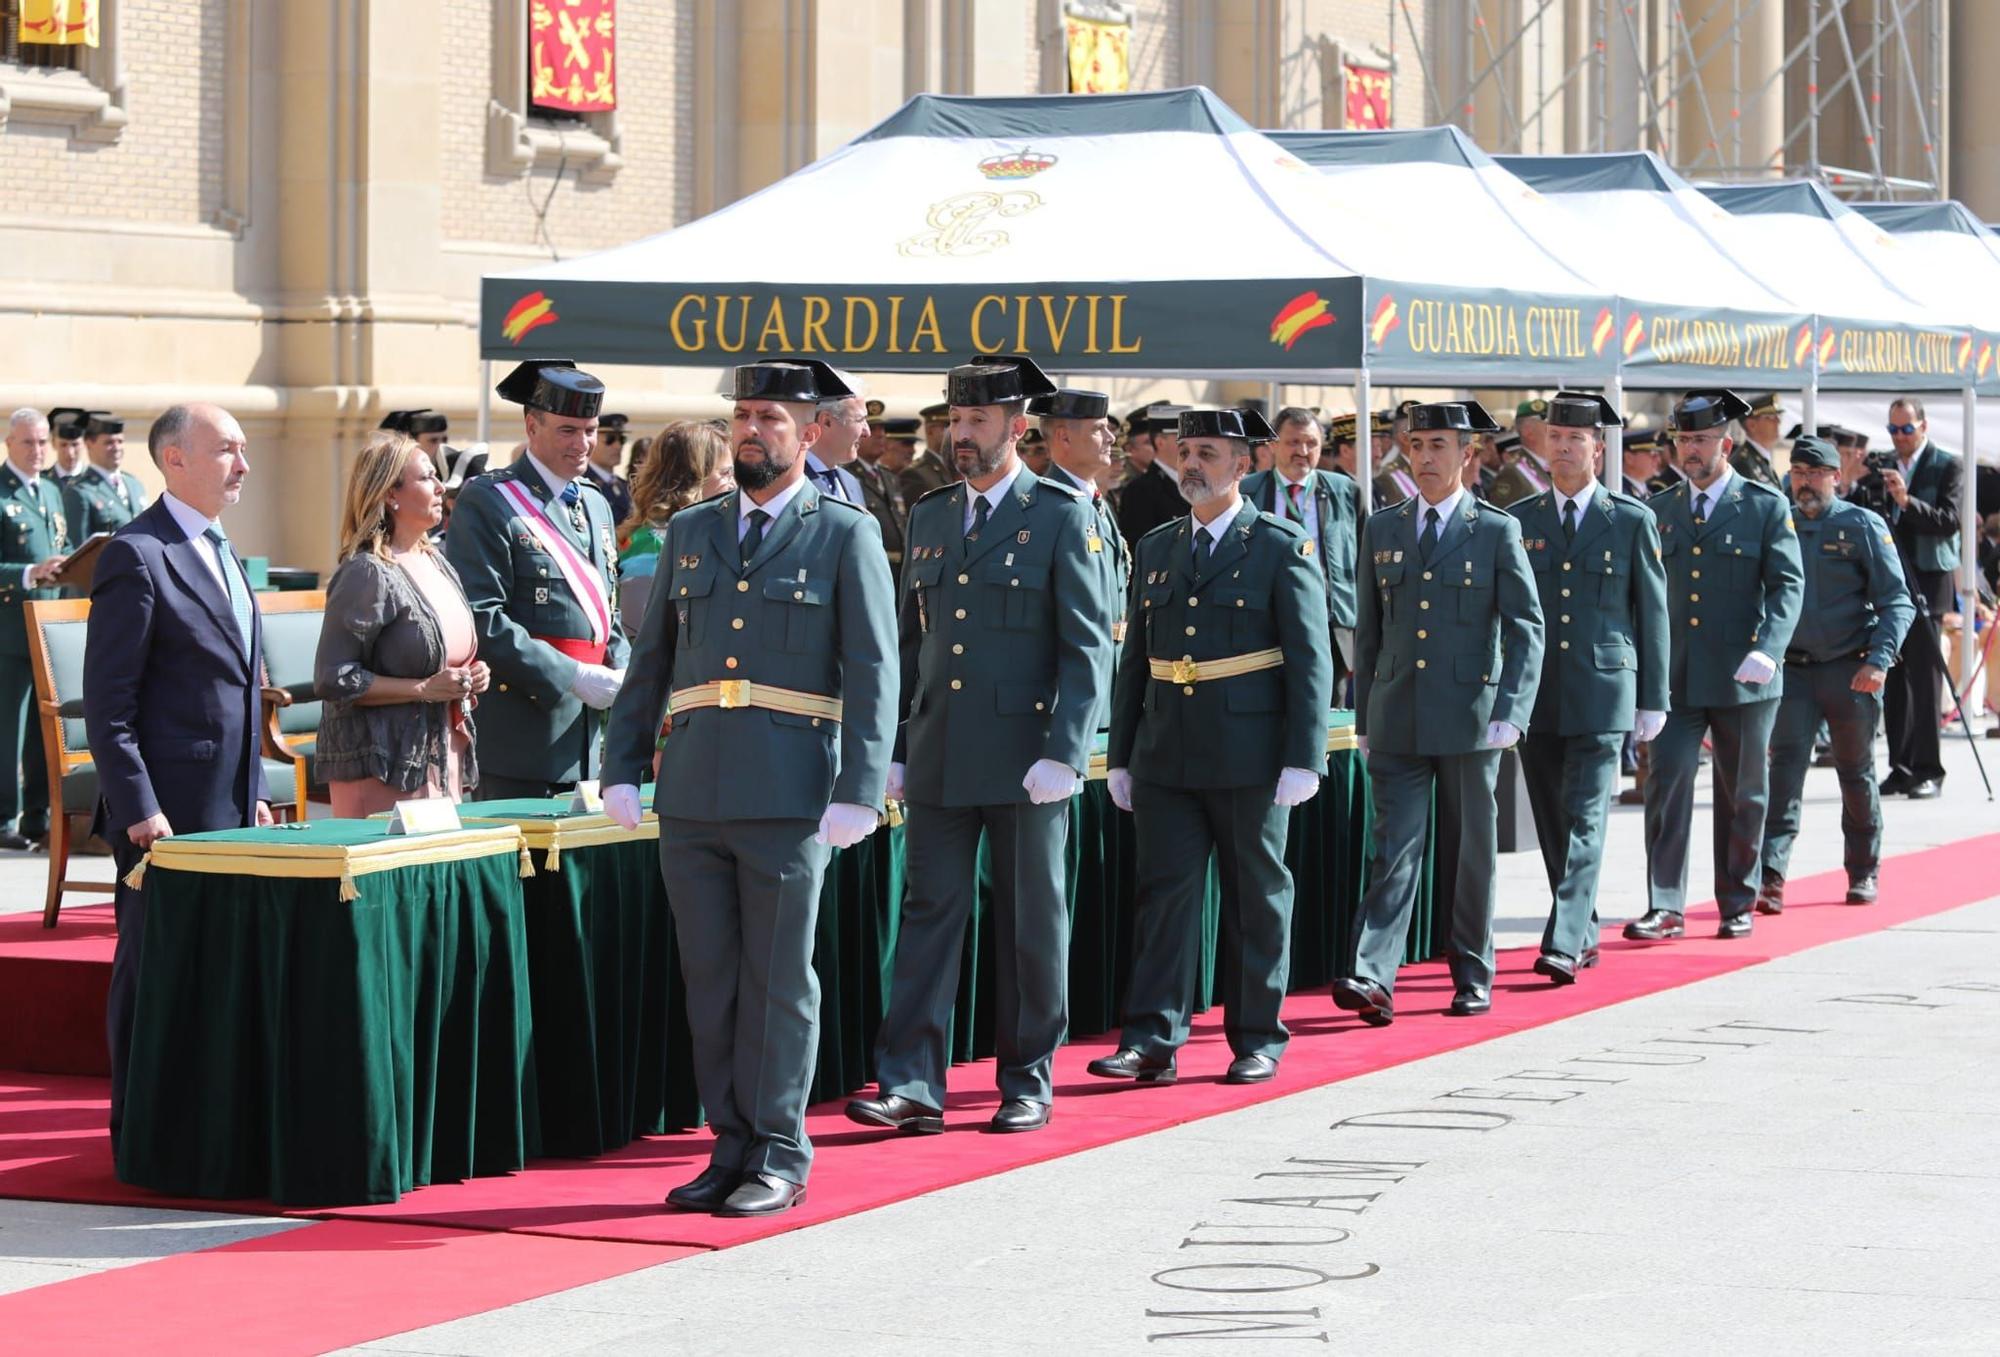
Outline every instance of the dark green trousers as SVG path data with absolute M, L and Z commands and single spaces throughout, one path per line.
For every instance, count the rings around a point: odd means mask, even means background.
M 1649 908 L 1685 914 L 1689 849 L 1699 757 L 1704 734 L 1711 740 L 1714 806 L 1712 836 L 1716 896 L 1724 919 L 1750 912 L 1757 892 L 1767 793 L 1767 758 L 1780 698 L 1732 706 L 1669 711 L 1661 734 L 1653 741 L 1645 813 Z
M 1455 985 L 1490 988 L 1493 972 L 1494 877 L 1497 864 L 1497 812 L 1495 793 L 1501 750 L 1484 749 L 1466 754 L 1419 756 L 1370 751 L 1367 762 L 1375 806 L 1371 845 L 1371 882 L 1358 913 L 1355 974 L 1393 992 L 1397 969 L 1405 952 L 1411 918 L 1424 876 L 1435 792 L 1438 823 L 1458 825 L 1456 865 L 1446 955 Z
M 1527 734 L 1519 745 L 1526 787 L 1552 897 L 1551 911 L 1540 949 L 1574 959 L 1598 944 L 1599 923 L 1596 905 L 1608 813 L 1617 785 L 1624 732 L 1566 736 Z
M 1764 872 L 1784 879 L 1800 822 L 1803 789 L 1817 726 L 1824 721 L 1830 732 L 1841 798 L 1844 862 L 1850 881 L 1878 870 L 1882 826 L 1872 744 L 1882 716 L 1882 696 L 1853 691 L 1850 683 L 1863 662 L 1855 658 L 1812 664 L 1788 663 L 1771 741 L 1770 782 L 1761 859 Z
M 809 820 L 699 821 L 674 818 L 661 821 L 660 860 L 680 958 L 697 1088 L 715 1139 L 713 1165 L 805 1184 L 813 1157 L 803 1118 L 817 1060 L 820 988 L 812 964 L 821 887 L 830 849 L 814 840 L 818 824 Z
M 33 837 L 48 832 L 50 820 L 50 799 L 41 722 L 35 710 L 32 669 L 26 656 L 0 655 L 0 828 L 18 826 L 20 832 Z
M 1135 778 L 1133 787 L 1136 875 L 1133 955 L 1121 1044 L 1155 1058 L 1169 1055 L 1187 1041 L 1203 941 L 1203 905 L 1210 851 L 1217 855 L 1221 896 L 1221 947 L 1217 967 L 1217 992 L 1225 1013 L 1225 1031 L 1233 1054 L 1280 1057 L 1289 1035 L 1279 1016 L 1289 977 L 1293 882 L 1284 860 L 1291 811 L 1273 804 L 1275 783 L 1228 789 L 1184 789 Z
M 995 1046 L 998 1088 L 1003 1098 L 1052 1102 L 1052 1058 L 1067 1032 L 1068 913 L 1065 852 L 1070 807 L 1066 802 L 965 807 L 908 803 L 905 828 L 905 893 L 898 927 L 892 986 L 875 1053 L 877 1076 L 883 1096 L 900 1095 L 939 1109 L 944 1106 L 949 1036 L 968 924 L 973 915 L 980 836 L 985 832 L 993 878 Z

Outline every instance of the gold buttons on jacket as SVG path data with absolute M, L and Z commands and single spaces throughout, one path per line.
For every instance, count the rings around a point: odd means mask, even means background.
M 1571 591 L 1567 586 L 1561 589 L 1561 596 L 1567 598 L 1571 596 Z
M 950 683 L 950 688 L 955 691 L 961 690 L 963 686 L 962 680 L 954 679 Z
M 737 587 L 738 592 L 748 592 L 750 586 L 748 580 L 739 580 Z
M 1560 642 L 1560 648 L 1567 651 L 1570 647 L 1570 643 L 1567 639 Z
M 1197 635 L 1197 629 L 1191 625 L 1185 628 L 1185 634 L 1191 637 Z
M 1037 711 L 1041 711 L 1045 710 L 1045 704 L 1042 700 L 1035 703 L 1035 708 Z
M 1432 580 L 1433 576 L 1432 572 L 1427 570 L 1423 572 L 1422 578 L 1426 581 Z
M 725 667 L 732 670 L 737 668 L 739 663 L 736 657 L 731 656 L 725 659 Z
M 966 609 L 960 608 L 955 610 L 954 616 L 958 620 L 964 620 L 967 615 Z
M 1573 563 L 1566 561 L 1562 563 L 1562 570 L 1566 572 L 1572 571 Z
M 732 629 L 739 630 L 743 629 L 745 625 L 744 619 L 740 618 L 733 618 L 731 622 Z
M 509 689 L 507 684 L 503 682 L 497 685 L 498 691 L 504 693 L 508 691 Z
M 1697 593 L 1691 593 L 1688 600 L 1692 603 L 1700 603 L 1700 595 Z
M 1690 626 L 1697 627 L 1700 625 L 1700 617 L 1693 617 L 1688 620 Z
M 1703 549 L 1699 546 L 1692 547 L 1692 554 L 1697 556 L 1701 555 Z
M 1427 639 L 1429 633 L 1424 629 L 1419 629 L 1416 634 L 1418 639 L 1421 640 Z
M 953 655 L 962 655 L 964 652 L 964 647 L 962 643 L 954 643 L 952 650 Z
M 1187 601 L 1187 605 L 1191 608 L 1197 606 L 1199 602 L 1198 597 L 1191 597 Z
M 1419 658 L 1416 663 L 1416 667 L 1419 669 L 1423 669 L 1427 667 L 1427 660 Z
M 1419 607 L 1423 610 L 1428 610 L 1431 605 L 1429 600 L 1420 600 Z
M 1698 568 L 1690 572 L 1692 579 L 1701 579 L 1701 572 Z
M 959 585 L 964 585 L 970 583 L 969 574 L 962 573 L 957 576 L 956 581 Z
M 1194 695 L 1195 690 L 1192 685 L 1183 686 L 1183 694 L 1190 696 Z
M 1567 624 L 1572 620 L 1569 614 L 1564 614 L 1559 617 L 1562 624 Z

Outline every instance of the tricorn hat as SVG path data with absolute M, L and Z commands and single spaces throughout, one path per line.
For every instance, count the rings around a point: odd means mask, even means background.
M 1500 427 L 1480 403 L 1474 400 L 1421 404 L 1415 406 L 1409 411 L 1412 430 L 1450 430 L 1491 433 L 1499 432 Z
M 1731 391 L 1720 389 L 1702 389 L 1688 392 L 1673 408 L 1669 423 L 1676 432 L 1697 432 L 1725 425 L 1731 420 L 1740 418 L 1750 413 L 1750 406 Z
M 1222 409 L 1187 409 L 1180 412 L 1178 426 L 1178 437 L 1183 440 L 1199 438 L 1226 438 L 1257 444 L 1275 441 L 1276 436 L 1263 416 L 1255 411 L 1226 408 Z
M 56 439 L 66 441 L 84 437 L 89 415 L 84 409 L 72 407 L 59 407 L 49 411 L 48 418 L 52 436 Z
M 947 376 L 947 405 L 966 407 L 1017 403 L 1039 396 L 1052 395 L 1058 390 L 1031 358 L 1012 355 L 978 355 L 968 363 L 952 368 Z
M 1064 419 L 1094 419 L 1106 417 L 1109 413 L 1109 398 L 1106 393 L 1088 390 L 1064 388 L 1030 400 L 1027 412 L 1040 416 Z
M 735 367 L 730 400 L 764 400 L 788 403 L 816 404 L 821 401 L 854 395 L 852 388 L 839 371 L 823 361 L 815 359 L 777 359 Z
M 95 437 L 122 434 L 125 428 L 125 420 L 107 411 L 89 411 L 84 430 L 84 437 Z
M 604 399 L 605 387 L 599 379 L 579 371 L 570 360 L 529 360 L 518 365 L 494 388 L 497 395 L 510 402 L 563 417 L 587 419 L 596 417 Z
M 1546 418 L 1551 425 L 1560 427 L 1597 428 L 1622 426 L 1623 421 L 1609 401 L 1601 395 L 1570 391 L 1559 391 L 1547 404 Z

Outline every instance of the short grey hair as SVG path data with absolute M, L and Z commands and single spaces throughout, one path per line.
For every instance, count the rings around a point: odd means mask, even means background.
M 156 465 L 163 466 L 161 456 L 166 446 L 180 446 L 193 420 L 193 405 L 177 404 L 167 408 L 154 422 L 149 430 L 147 442 L 150 456 Z
M 9 433 L 18 427 L 40 425 L 46 427 L 48 422 L 41 412 L 31 407 L 23 407 L 13 411 L 9 418 Z

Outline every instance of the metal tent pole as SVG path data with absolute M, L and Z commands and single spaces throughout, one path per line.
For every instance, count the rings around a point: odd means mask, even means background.
M 1356 471 L 1358 502 L 1364 515 L 1372 505 L 1373 460 L 1371 408 L 1372 402 L 1372 384 L 1369 372 L 1364 368 L 1357 370 L 1353 388 L 1356 406 Z
M 1614 426 L 1605 430 L 1603 482 L 1607 489 L 1622 485 L 1622 426 Z M 1606 398 L 1622 419 L 1625 412 L 1625 394 L 1621 374 L 1614 372 L 1606 382 Z
M 490 361 L 482 359 L 480 365 L 480 384 L 477 423 L 477 438 L 479 442 L 490 444 L 490 426 L 492 385 Z
M 1978 515 L 1976 502 L 1977 444 L 1976 438 L 1977 396 L 1973 387 L 1969 386 L 1962 391 L 1962 482 L 1959 506 L 1961 555 L 1959 586 L 1964 602 L 1959 642 L 1961 689 L 1971 675 L 1975 647 L 1975 627 L 1971 624 L 1976 613 L 1977 587 L 1977 533 Z

